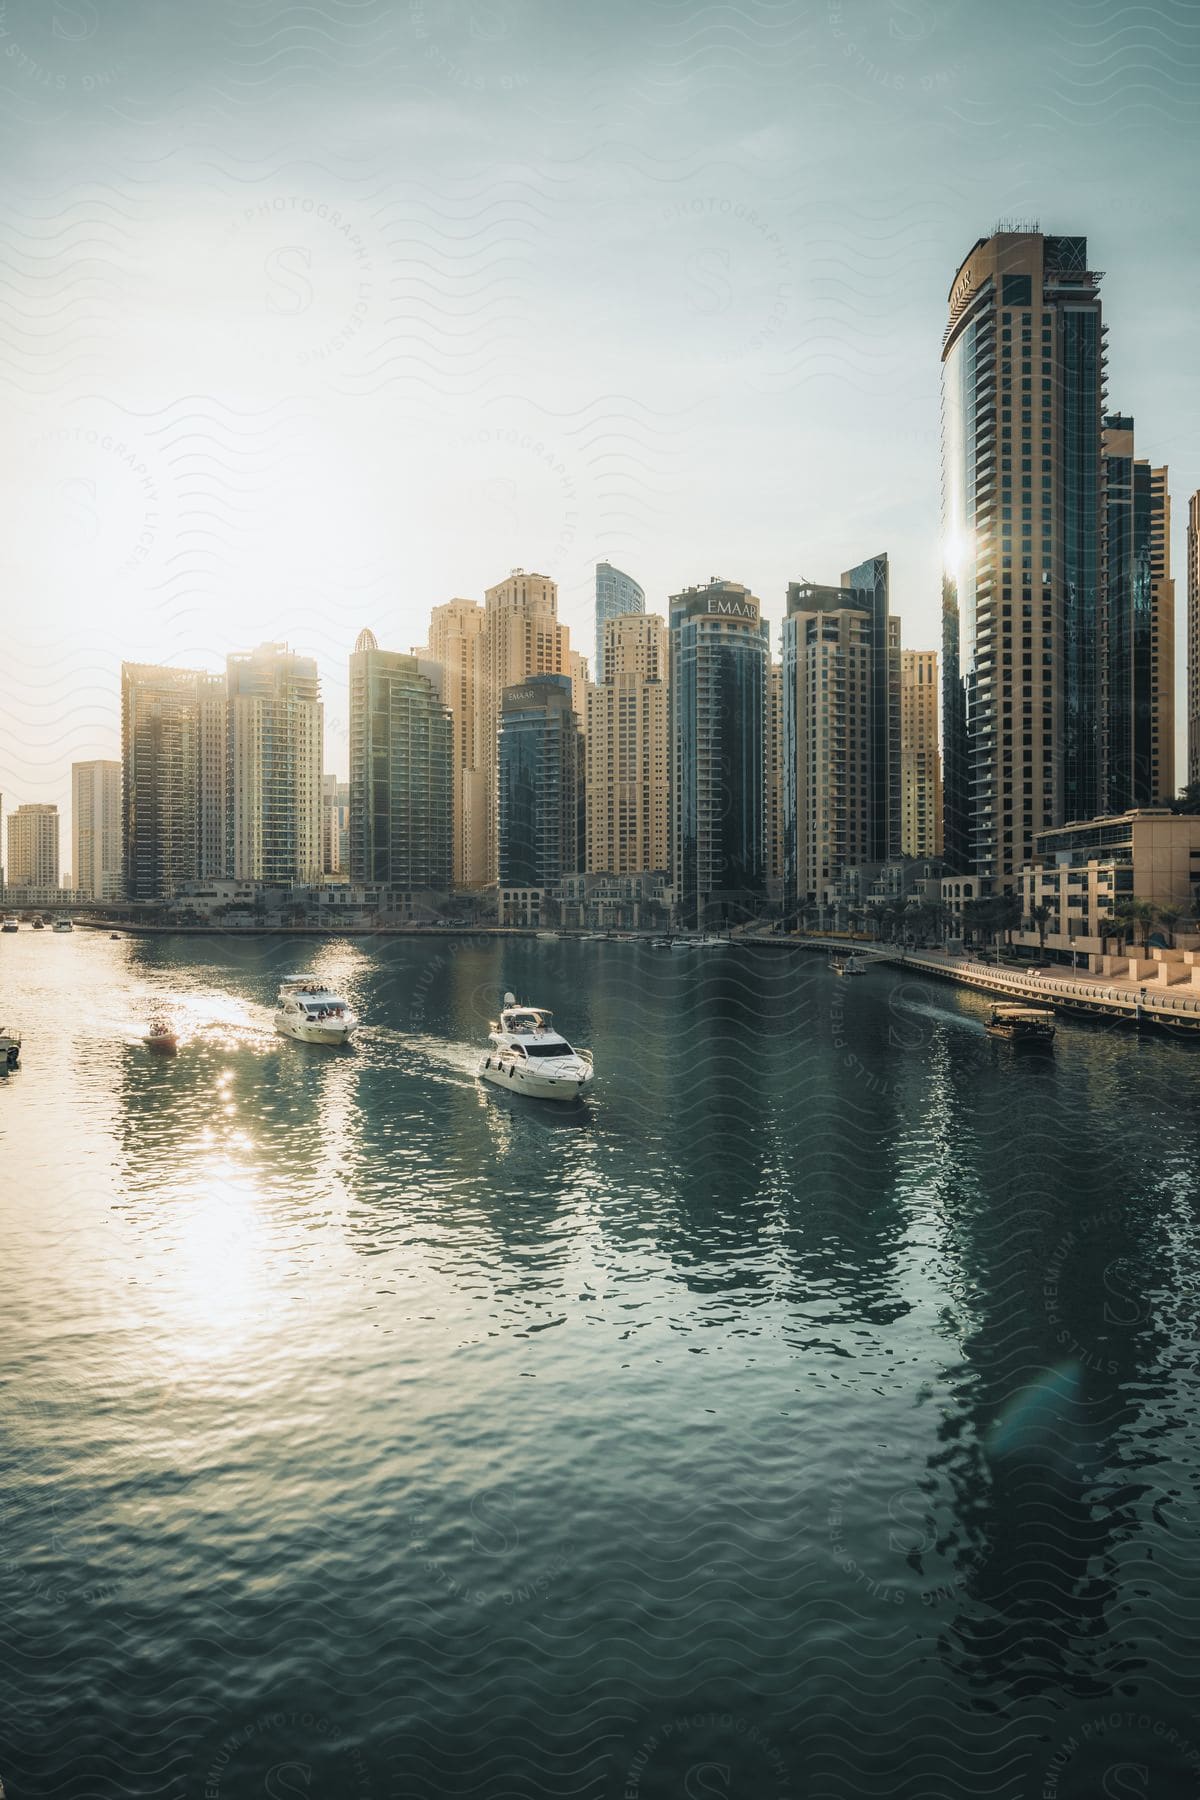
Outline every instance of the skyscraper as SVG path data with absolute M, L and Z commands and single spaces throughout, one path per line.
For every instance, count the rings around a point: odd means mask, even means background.
M 269 642 L 252 651 L 227 657 L 229 873 L 234 879 L 258 881 L 277 886 L 320 882 L 322 870 L 321 838 L 323 718 L 316 661 Z
M 773 661 L 769 663 L 766 714 L 766 735 L 764 756 L 766 877 L 769 896 L 776 900 L 782 894 L 785 862 L 784 847 L 783 774 L 783 672 L 781 664 Z
M 884 862 L 901 854 L 902 834 L 900 621 L 889 611 L 888 560 L 881 554 L 843 573 L 838 588 L 807 582 L 789 584 L 783 629 L 782 728 L 784 887 L 788 906 L 821 897 L 824 885 L 846 866 Z
M 938 685 L 937 652 L 905 650 L 901 656 L 901 829 L 900 852 L 904 857 L 933 858 L 942 854 L 942 801 L 938 719 Z
M 661 616 L 634 612 L 609 618 L 604 626 L 604 682 L 587 689 L 586 766 L 587 871 L 613 873 L 665 872 L 668 866 L 668 740 L 666 631 Z
M 785 905 L 789 908 L 822 898 L 824 885 L 844 868 L 880 860 L 873 816 L 872 728 L 875 655 L 873 621 L 862 597 L 851 589 L 792 582 L 787 592 L 787 612 L 783 626 L 783 781 Z
M 501 887 L 549 889 L 565 874 L 583 869 L 585 840 L 583 737 L 572 704 L 572 683 L 568 674 L 534 674 L 503 692 L 499 741 L 499 880 Z
M 549 577 L 516 568 L 506 580 L 485 591 L 484 624 L 476 677 L 476 747 L 484 805 L 483 831 L 474 835 L 486 882 L 496 881 L 498 871 L 498 750 L 502 697 L 506 689 L 534 674 L 544 673 L 571 676 L 569 629 L 557 621 L 557 586 Z
M 442 669 L 442 697 L 452 720 L 454 781 L 453 802 L 453 880 L 456 886 L 485 886 L 490 876 L 484 858 L 485 813 L 484 790 L 478 759 L 478 684 L 485 618 L 483 608 L 473 600 L 459 598 L 432 608 L 428 638 L 428 654 Z
M 1100 796 L 1098 653 L 1101 521 L 1100 451 L 1105 359 L 1098 274 L 1088 269 L 1086 239 L 1016 230 L 978 240 L 954 277 L 943 345 L 942 473 L 945 574 L 943 596 L 943 678 L 945 854 L 955 868 L 1004 882 L 1032 855 L 1035 832 L 1060 821 L 1094 816 Z
M 350 660 L 350 873 L 353 883 L 379 883 L 396 889 L 445 891 L 451 886 L 453 856 L 454 730 L 451 716 L 431 678 L 421 670 L 416 656 L 380 650 L 371 631 L 362 631 Z
M 1169 801 L 1174 795 L 1174 584 L 1170 577 L 1167 471 L 1135 456 L 1133 419 L 1113 414 L 1104 420 L 1102 447 L 1104 517 L 1099 672 L 1101 696 L 1100 721 L 1101 789 L 1099 810 L 1112 813 Z
M 199 671 L 127 663 L 122 665 L 122 863 L 126 899 L 151 901 L 172 896 L 183 881 L 225 872 L 225 848 L 214 836 L 224 814 L 227 771 L 223 680 Z M 206 867 L 201 851 L 203 841 L 218 866 Z
M 1200 490 L 1192 494 L 1189 501 L 1187 536 L 1187 780 L 1189 784 L 1200 782 Z
M 122 896 L 121 811 L 121 763 L 114 760 L 96 760 L 72 763 L 72 874 L 75 888 L 98 902 L 116 900 Z
M 6 879 L 9 887 L 47 890 L 59 887 L 59 816 L 56 804 L 28 803 L 19 806 L 9 813 L 7 824 L 8 863 Z
M 596 564 L 595 583 L 595 647 L 594 680 L 597 685 L 603 684 L 606 675 L 605 654 L 605 627 L 608 620 L 623 615 L 645 613 L 645 595 L 643 589 L 629 576 L 606 562 Z
M 337 874 L 348 879 L 349 859 L 349 783 L 340 781 L 335 774 L 324 774 L 322 785 L 322 853 L 323 871 L 327 876 Z
M 737 920 L 755 911 L 767 892 L 764 813 L 766 712 L 769 659 L 769 626 L 760 616 L 760 602 L 744 586 L 713 576 L 707 585 L 693 587 L 671 597 L 669 620 L 669 703 L 671 750 L 671 873 L 677 917 L 688 926 Z

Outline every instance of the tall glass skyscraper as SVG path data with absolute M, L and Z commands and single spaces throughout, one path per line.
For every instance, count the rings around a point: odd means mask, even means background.
M 595 660 L 592 674 L 593 680 L 598 686 L 605 681 L 605 626 L 608 620 L 623 614 L 645 613 L 645 594 L 641 587 L 630 577 L 606 562 L 599 562 L 596 567 L 595 620 Z
M 1101 440 L 1105 359 L 1098 274 L 1088 269 L 1086 239 L 1029 231 L 997 232 L 974 246 L 957 273 L 949 295 L 949 321 L 943 342 L 942 472 L 945 573 L 943 596 L 944 851 L 953 867 L 1004 883 L 1032 853 L 1035 833 L 1051 825 L 1095 815 L 1100 796 L 1099 709 L 1100 546 L 1102 517 Z
M 200 671 L 124 663 L 121 676 L 122 736 L 121 824 L 123 883 L 128 900 L 155 900 L 174 895 L 185 881 L 227 873 L 227 827 L 228 749 L 226 680 Z
M 1104 484 L 1103 590 L 1101 645 L 1102 701 L 1100 726 L 1102 769 L 1100 807 L 1108 813 L 1165 803 L 1174 797 L 1174 584 L 1170 576 L 1168 471 L 1135 456 L 1133 418 L 1114 414 L 1105 419 L 1102 443 Z
M 454 764 L 452 720 L 433 681 L 423 673 L 415 656 L 380 650 L 372 632 L 361 632 L 350 660 L 350 877 L 354 883 L 373 883 L 408 891 L 447 891 L 451 885 Z
M 551 888 L 564 875 L 585 867 L 584 797 L 585 791 L 584 740 L 573 706 L 572 681 L 568 674 L 535 674 L 503 691 L 499 741 L 499 880 L 501 887 Z
M 247 653 L 227 657 L 229 874 L 236 879 L 259 881 L 275 886 L 320 882 L 322 871 L 322 791 L 323 713 L 316 660 L 290 651 L 285 644 L 267 643 Z
M 743 585 L 715 578 L 671 597 L 669 620 L 669 707 L 672 769 L 671 870 L 677 918 L 688 927 L 736 921 L 753 914 L 766 894 L 765 762 L 769 627 L 760 614 L 760 602 Z

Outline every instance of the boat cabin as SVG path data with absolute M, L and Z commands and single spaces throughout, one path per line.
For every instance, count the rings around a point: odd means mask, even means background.
M 344 1016 L 346 1009 L 344 1000 L 317 978 L 298 976 L 286 978 L 280 984 L 279 1007 L 292 1009 L 313 1019 L 340 1018 Z

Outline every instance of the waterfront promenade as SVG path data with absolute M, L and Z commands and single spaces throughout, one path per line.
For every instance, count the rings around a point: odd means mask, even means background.
M 868 958 L 923 971 L 979 990 L 1077 1012 L 1090 1013 L 1134 1025 L 1155 1024 L 1200 1032 L 1200 993 L 1174 993 L 1136 978 L 1114 975 L 1098 978 L 1090 972 L 1073 972 L 1053 966 L 1045 970 L 1019 969 L 975 957 L 959 956 L 936 950 L 907 951 L 894 946 L 855 942 L 851 947 Z M 847 939 L 799 937 L 791 940 L 821 950 L 847 950 Z

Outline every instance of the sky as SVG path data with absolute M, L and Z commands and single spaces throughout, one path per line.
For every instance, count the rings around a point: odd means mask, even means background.
M 70 761 L 118 754 L 121 659 L 220 669 L 226 653 L 276 638 L 319 658 L 327 706 L 327 768 L 346 772 L 346 659 L 363 625 L 400 650 L 422 642 L 431 605 L 475 596 L 519 565 L 554 576 L 575 644 L 590 654 L 593 564 L 603 558 L 634 575 L 659 611 L 672 591 L 717 574 L 747 583 L 777 622 L 789 579 L 824 580 L 885 549 L 907 647 L 939 647 L 939 353 L 950 281 L 974 241 L 1007 220 L 1088 237 L 1091 267 L 1103 269 L 1111 408 L 1135 415 L 1138 453 L 1170 465 L 1182 683 L 1187 495 L 1200 485 L 1195 295 L 1199 290 L 1200 8 L 1173 0 L 1146 9 L 1118 0 L 736 0 L 613 0 L 601 7 L 533 0 L 214 0 L 189 8 L 129 0 L 6 0 L 0 11 L 0 509 L 0 795 L 69 806 Z

